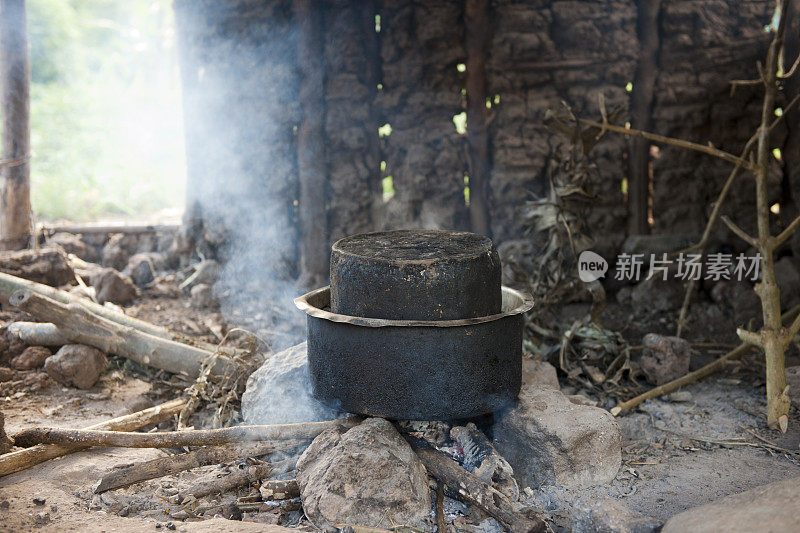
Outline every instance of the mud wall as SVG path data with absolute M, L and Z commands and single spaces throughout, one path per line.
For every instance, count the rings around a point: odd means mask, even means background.
M 760 87 L 739 86 L 731 96 L 730 80 L 757 79 L 757 60 L 763 63 L 770 36 L 764 30 L 776 6 L 769 0 L 752 0 L 740 2 L 694 0 L 678 2 L 663 2 L 661 10 L 661 37 L 653 113 L 655 131 L 660 134 L 692 140 L 704 144 L 711 142 L 716 146 L 738 155 L 760 122 L 762 92 Z M 704 222 L 731 169 L 731 165 L 709 156 L 668 146 L 660 148 L 654 161 L 653 202 L 654 232 L 697 232 Z M 745 177 L 737 182 L 724 211 L 749 230 L 753 229 L 755 196 L 752 181 Z M 720 227 L 720 234 L 727 232 Z
M 466 58 L 463 1 L 451 0 L 415 2 L 408 0 L 320 0 L 316 5 L 323 13 L 324 96 L 325 116 L 323 123 L 327 217 L 319 226 L 329 243 L 346 234 L 388 228 L 413 227 L 469 228 L 466 133 L 457 131 L 453 118 L 465 111 L 464 71 Z M 279 207 L 278 224 L 296 238 L 297 181 L 293 134 L 302 120 L 297 100 L 298 66 L 293 48 L 297 29 L 289 0 L 237 0 L 190 2 L 176 1 L 184 77 L 190 205 L 201 204 L 195 198 L 224 197 L 227 212 L 262 202 Z M 603 94 L 607 108 L 621 107 L 626 122 L 632 96 L 648 88 L 631 84 L 643 59 L 640 19 L 642 3 L 627 0 L 489 0 L 490 35 L 487 68 L 489 155 L 488 198 L 493 236 L 497 242 L 527 238 L 519 210 L 529 198 L 545 193 L 547 163 L 560 140 L 543 125 L 545 111 L 565 101 L 585 117 L 599 118 L 598 96 Z M 677 0 L 658 3 L 656 50 L 648 56 L 656 61 L 649 116 L 656 132 L 739 151 L 756 126 L 760 94 L 752 87 L 739 88 L 731 99 L 728 80 L 752 77 L 770 37 L 764 30 L 775 4 L 768 0 Z M 708 205 L 720 188 L 731 167 L 709 157 L 666 147 L 652 153 L 652 232 L 696 232 L 704 225 Z M 626 203 L 628 140 L 608 133 L 591 154 L 598 173 L 590 186 L 598 197 L 588 216 L 600 250 L 612 251 L 624 240 L 629 209 Z M 734 191 L 729 211 L 739 214 L 753 199 L 744 179 Z M 254 196 L 235 191 L 240 175 L 259 192 Z M 222 215 L 206 208 L 200 219 Z M 288 264 L 293 264 L 292 249 L 284 246 Z

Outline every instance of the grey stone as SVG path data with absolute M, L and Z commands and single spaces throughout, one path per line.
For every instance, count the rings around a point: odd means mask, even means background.
M 536 388 L 546 388 L 559 390 L 560 388 L 555 367 L 549 363 L 545 361 L 527 358 L 523 358 L 522 367 L 522 382 L 528 386 Z
M 246 424 L 272 424 L 332 420 L 340 414 L 338 410 L 327 407 L 313 397 L 308 365 L 307 346 L 305 342 L 272 355 L 258 370 L 249 377 L 245 391 L 242 397 L 242 416 Z
M 119 270 L 123 270 L 127 264 L 130 256 L 137 252 L 138 238 L 135 234 L 113 234 L 109 239 L 104 246 L 101 255 L 101 262 L 103 266 L 110 267 Z
M 655 276 L 638 283 L 631 292 L 631 305 L 635 313 L 641 315 L 650 315 L 678 309 L 682 303 L 684 295 L 684 289 L 681 281 L 670 278 L 664 281 L 661 277 Z M 646 276 L 647 267 L 643 264 L 642 271 L 642 276 Z
M 41 346 L 29 346 L 19 355 L 12 359 L 11 364 L 12 367 L 17 370 L 29 370 L 42 367 L 48 357 L 52 356 L 52 352 L 47 347 Z
M 217 304 L 216 300 L 213 295 L 213 290 L 211 286 L 201 283 L 192 287 L 190 291 L 190 301 L 192 306 L 198 308 L 206 308 L 216 306 Z
M 660 385 L 685 375 L 689 370 L 691 346 L 685 339 L 672 336 L 666 336 L 650 333 L 643 338 L 643 346 L 642 355 L 639 362 L 642 370 L 651 384 Z
M 106 356 L 98 349 L 86 345 L 73 344 L 63 346 L 53 355 L 46 360 L 44 367 L 48 375 L 56 381 L 62 384 L 83 389 L 91 388 L 105 369 L 107 362 Z
M 651 533 L 657 531 L 661 524 L 658 520 L 630 509 L 622 502 L 611 499 L 599 500 L 580 501 L 572 508 L 573 524 L 573 533 Z
M 120 305 L 125 305 L 132 302 L 137 295 L 137 290 L 133 281 L 127 276 L 112 268 L 98 268 L 93 271 L 89 278 L 89 283 L 95 290 L 97 302 L 101 304 L 108 302 Z
M 6 367 L 0 365 L 0 383 L 13 380 L 17 374 L 13 369 Z
M 138 288 L 143 288 L 155 280 L 155 265 L 149 253 L 137 253 L 130 257 L 124 273 L 130 277 Z
M 83 241 L 79 235 L 63 232 L 57 232 L 48 239 L 49 243 L 59 246 L 68 254 L 72 254 L 88 262 L 94 262 L 100 260 L 100 255 L 95 247 L 90 245 Z
M 670 518 L 662 529 L 662 533 L 681 533 L 689 531 L 696 533 L 709 533 L 723 531 L 729 533 L 761 531 L 766 532 L 780 532 L 797 531 L 800 520 L 800 478 L 795 477 L 761 486 L 747 491 L 725 497 L 707 504 L 689 509 Z
M 520 486 L 536 487 L 546 484 L 580 488 L 606 483 L 614 479 L 621 464 L 621 435 L 618 423 L 607 411 L 594 407 L 576 404 L 559 391 L 551 389 L 539 389 L 523 386 L 517 405 L 497 418 L 493 430 L 495 447 L 508 461 L 513 468 Z
M 297 464 L 297 479 L 306 516 L 316 527 L 328 529 L 341 522 L 369 527 L 388 527 L 393 522 L 417 527 L 422 526 L 431 509 L 431 500 L 426 471 L 420 460 L 392 424 L 382 418 L 371 418 L 345 432 L 339 428 L 330 429 L 318 436 L 300 458 Z

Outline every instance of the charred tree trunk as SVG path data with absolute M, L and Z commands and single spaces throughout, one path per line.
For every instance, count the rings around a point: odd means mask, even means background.
M 661 0 L 639 0 L 637 30 L 640 46 L 639 59 L 634 78 L 630 107 L 632 128 L 648 131 L 652 130 L 652 111 L 654 95 L 654 89 L 658 68 L 658 56 L 660 44 L 659 15 Z M 634 137 L 629 140 L 628 165 L 628 235 L 649 233 L 648 210 L 649 206 L 650 168 L 650 142 L 644 139 Z
M 787 135 L 781 150 L 783 163 L 783 195 L 782 218 L 788 222 L 792 220 L 800 214 L 800 111 L 797 106 L 788 111 L 785 120 Z M 788 70 L 800 54 L 800 0 L 790 0 L 789 5 L 789 10 L 787 14 L 787 26 L 786 39 L 783 51 L 783 63 L 784 69 Z M 800 75 L 796 74 L 785 80 L 784 95 L 787 102 L 800 95 Z M 796 257 L 800 256 L 800 233 L 796 233 L 791 240 L 792 248 Z
M 487 97 L 486 52 L 489 47 L 490 16 L 488 0 L 467 0 L 464 7 L 466 65 L 467 132 L 470 199 L 469 212 L 471 231 L 490 236 L 489 189 L 488 189 L 490 165 L 487 126 L 487 112 L 486 101 Z
M 322 4 L 316 0 L 293 0 L 293 10 L 298 30 L 297 59 L 301 74 L 299 94 L 302 116 L 297 136 L 297 155 L 300 190 L 299 208 L 301 231 L 300 255 L 301 259 L 301 280 L 308 288 L 319 286 L 327 277 L 328 263 L 327 220 L 325 203 L 327 186 L 324 144 L 325 105 L 324 100 L 324 53 L 322 37 Z
M 364 37 L 364 46 L 367 68 L 365 74 L 370 86 L 370 105 L 368 122 L 367 149 L 367 159 L 372 165 L 368 186 L 372 194 L 372 220 L 374 230 L 383 227 L 382 190 L 382 179 L 380 166 L 381 156 L 380 138 L 376 134 L 380 125 L 376 101 L 378 86 L 381 82 L 381 64 L 379 34 L 375 29 L 375 20 L 378 13 L 378 7 L 375 0 L 364 0 L 362 6 L 362 33 Z
M 25 0 L 1 0 L 0 5 L 0 82 L 2 86 L 2 103 L 0 111 L 3 118 L 3 160 L 0 169 L 0 250 L 15 250 L 27 247 L 31 233 L 30 176 L 29 154 L 30 150 L 29 94 L 30 72 Z

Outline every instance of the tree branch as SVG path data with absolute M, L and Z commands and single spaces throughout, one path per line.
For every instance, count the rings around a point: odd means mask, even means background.
M 748 161 L 728 152 L 716 148 L 712 146 L 703 145 L 684 140 L 651 133 L 640 130 L 613 125 L 607 122 L 603 123 L 581 118 L 577 118 L 578 122 L 585 125 L 599 128 L 603 131 L 610 131 L 634 137 L 643 138 L 658 143 L 671 145 L 711 155 L 727 161 L 741 166 L 747 169 L 752 169 L 753 165 Z
M 758 241 L 753 237 L 748 234 L 726 216 L 722 216 L 721 219 L 729 229 L 743 240 L 752 246 L 758 248 Z
M 771 243 L 771 247 L 773 250 L 778 247 L 782 244 L 793 235 L 800 225 L 800 216 L 798 216 L 778 235 L 772 238 Z

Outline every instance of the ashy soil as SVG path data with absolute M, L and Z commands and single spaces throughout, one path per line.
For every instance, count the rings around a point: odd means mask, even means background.
M 580 501 L 611 498 L 623 501 L 628 507 L 662 521 L 683 510 L 769 482 L 800 475 L 800 412 L 793 406 L 788 433 L 782 434 L 765 428 L 763 365 L 756 354 L 720 373 L 682 390 L 680 394 L 648 402 L 618 418 L 623 430 L 623 467 L 610 485 L 574 491 L 550 487 L 525 491 L 524 498 L 551 516 L 555 529 L 568 529 Z M 236 494 L 220 497 L 218 518 L 196 522 L 168 500 L 170 495 L 200 480 L 215 477 L 237 466 L 210 466 L 94 496 L 91 489 L 101 476 L 119 466 L 163 456 L 178 450 L 162 450 L 105 448 L 81 452 L 50 461 L 0 479 L 0 531 L 167 531 L 275 531 L 273 524 L 245 523 L 224 518 Z M 90 391 L 63 387 L 48 378 L 27 380 L 33 385 L 4 391 L 1 406 L 9 434 L 41 424 L 78 428 L 151 406 L 179 395 L 185 383 L 115 358 L 98 383 Z M 174 279 L 168 279 L 147 290 L 128 312 L 191 336 L 215 342 L 231 327 L 217 310 L 192 308 Z M 606 312 L 606 327 L 621 330 L 631 344 L 640 344 L 642 335 L 649 332 L 673 333 L 674 315 L 633 317 L 626 306 L 613 303 Z M 692 313 L 689 339 L 695 342 L 735 343 L 733 320 L 712 308 L 716 305 L 701 298 Z M 474 531 L 498 528 L 494 520 L 481 520 L 461 504 L 447 500 L 447 521 L 461 530 Z M 273 523 L 308 530 L 312 529 L 300 511 L 276 511 Z M 701 366 L 724 352 L 726 348 L 701 345 L 693 356 L 692 367 Z M 608 409 L 615 400 L 584 391 L 561 380 L 566 391 L 586 394 Z M 577 316 L 586 310 L 582 305 L 565 306 L 564 317 Z M 0 315 L 3 325 L 19 317 L 11 311 Z M 798 364 L 797 356 L 791 355 L 788 364 Z M 42 372 L 20 372 L 20 378 Z M 172 429 L 172 421 L 161 425 L 161 429 Z M 251 489 L 243 489 L 237 496 L 246 496 Z

